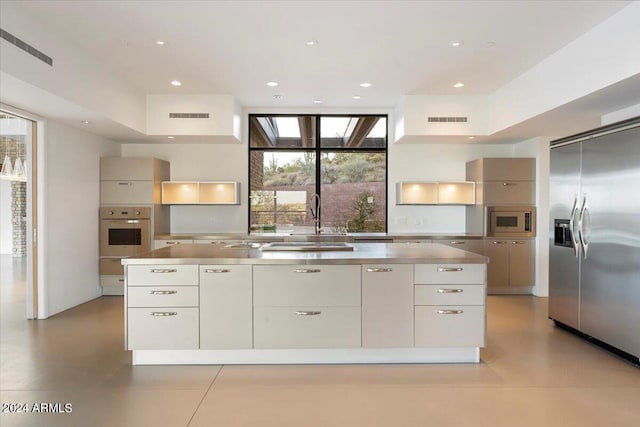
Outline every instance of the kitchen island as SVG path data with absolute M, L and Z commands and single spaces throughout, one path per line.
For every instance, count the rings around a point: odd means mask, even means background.
M 373 243 L 351 243 L 339 248 L 309 247 L 269 251 L 266 245 L 207 245 L 187 244 L 167 247 L 121 261 L 125 267 L 125 324 L 126 348 L 133 351 L 133 364 L 243 364 L 266 363 L 418 363 L 479 362 L 480 348 L 485 345 L 486 257 L 439 244 Z

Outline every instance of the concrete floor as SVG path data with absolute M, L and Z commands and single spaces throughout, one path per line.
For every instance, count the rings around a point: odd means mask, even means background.
M 1 427 L 18 426 L 166 427 L 181 426 L 293 426 L 297 427 L 330 426 L 457 426 L 525 427 L 560 426 L 640 426 L 640 369 L 553 326 L 547 318 L 547 300 L 543 298 L 494 296 L 488 298 L 488 346 L 481 352 L 482 363 L 459 365 L 330 365 L 228 366 L 131 366 L 131 355 L 123 349 L 123 297 L 102 297 L 43 321 L 24 321 L 24 262 L 9 256 L 1 256 L 0 399 L 3 405 L 0 423 Z M 32 411 L 34 403 L 71 404 L 70 413 L 5 413 L 5 403 L 27 404 Z

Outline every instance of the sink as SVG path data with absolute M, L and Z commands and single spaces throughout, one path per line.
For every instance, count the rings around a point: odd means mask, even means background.
M 257 248 L 261 247 L 259 243 L 251 242 L 238 242 L 234 243 L 231 243 L 224 246 L 226 248 L 246 248 L 248 249 Z
M 263 251 L 353 251 L 354 247 L 344 242 L 274 242 L 263 245 L 261 249 Z
M 323 233 L 321 234 L 293 234 L 284 237 L 285 243 L 293 243 L 312 242 L 310 243 L 327 242 L 333 243 L 340 242 L 353 242 L 355 237 L 344 234 L 337 234 Z

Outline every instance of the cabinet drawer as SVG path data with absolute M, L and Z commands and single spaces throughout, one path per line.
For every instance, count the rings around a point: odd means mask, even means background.
M 535 205 L 535 181 L 499 181 L 491 182 L 484 181 L 484 201 L 485 205 L 498 204 L 512 204 Z
M 154 287 L 149 286 L 135 287 L 129 286 L 127 290 L 128 296 L 127 302 L 129 307 L 198 307 L 199 303 L 199 290 L 198 286 L 178 286 L 172 287 L 168 286 Z
M 187 239 L 183 239 L 175 240 L 177 239 L 174 239 L 170 240 L 154 240 L 154 249 L 157 249 L 169 246 L 173 246 L 183 244 L 189 244 L 193 243 L 193 240 Z
M 100 258 L 99 265 L 99 269 L 100 275 L 118 275 L 124 277 L 124 267 L 121 263 L 122 258 Z
M 415 306 L 415 347 L 480 347 L 485 345 L 485 310 L 483 306 Z
M 356 348 L 361 346 L 361 311 L 359 307 L 254 307 L 254 348 Z
M 155 349 L 162 350 L 185 349 L 197 349 L 199 345 L 198 318 L 198 308 L 165 307 L 161 308 L 129 308 L 127 312 L 128 337 L 128 350 L 138 350 Z
M 485 305 L 485 289 L 483 285 L 415 285 L 415 305 Z
M 293 306 L 297 305 L 318 306 L 361 306 L 361 265 L 287 265 L 275 266 L 253 266 L 254 280 L 254 306 Z
M 484 264 L 415 264 L 415 284 L 484 284 L 485 272 L 485 268 Z
M 154 186 L 153 181 L 101 181 L 100 186 L 100 200 L 101 204 L 126 204 L 130 205 L 141 204 L 150 204 L 154 203 L 153 197 L 154 195 Z
M 198 265 L 130 265 L 127 269 L 128 279 L 127 286 L 181 286 L 198 285 Z
M 125 280 L 123 275 L 115 276 L 110 276 L 106 275 L 104 276 L 100 276 L 100 284 L 101 286 L 120 287 L 124 289 L 124 284 Z

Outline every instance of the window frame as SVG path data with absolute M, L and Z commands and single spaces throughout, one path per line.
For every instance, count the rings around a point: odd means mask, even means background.
M 348 114 L 300 113 L 301 114 L 287 113 L 252 113 L 248 115 L 247 126 L 248 126 L 247 139 L 247 144 L 248 148 L 247 157 L 247 168 L 248 172 L 247 179 L 248 186 L 247 195 L 247 232 L 251 233 L 251 158 L 252 151 L 271 152 L 310 152 L 315 153 L 316 164 L 315 171 L 315 188 L 316 192 L 322 200 L 321 159 L 322 153 L 336 153 L 340 152 L 345 153 L 385 153 L 385 205 L 384 232 L 388 231 L 388 168 L 389 118 L 389 114 L 360 114 L 356 113 Z M 340 147 L 322 148 L 321 139 L 321 121 L 322 117 L 374 117 L 385 118 L 386 124 L 385 141 L 385 145 L 384 149 L 373 147 L 352 148 Z M 251 122 L 254 117 L 315 117 L 315 147 L 251 147 Z M 322 210 L 320 210 L 319 220 L 322 221 Z

